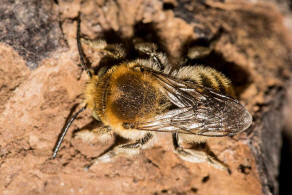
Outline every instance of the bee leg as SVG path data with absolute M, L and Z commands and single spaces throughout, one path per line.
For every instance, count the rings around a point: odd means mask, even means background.
M 180 146 L 179 143 L 179 137 L 178 133 L 173 133 L 172 135 L 173 139 L 173 143 L 175 152 L 177 153 L 180 158 L 186 161 L 195 163 L 199 163 L 206 162 L 210 165 L 218 169 L 229 171 L 227 172 L 230 173 L 230 171 L 228 167 L 224 164 L 213 157 L 206 152 L 208 151 L 201 151 L 193 149 L 186 149 Z
M 213 50 L 214 50 L 215 46 L 222 36 L 222 35 L 225 31 L 226 30 L 222 27 L 220 27 L 218 31 L 214 34 L 215 35 L 208 40 L 208 41 L 203 44 L 193 46 L 189 47 L 187 52 L 187 56 L 190 60 L 201 59 L 199 58 L 204 58 L 210 55 Z
M 210 54 L 212 50 L 211 48 L 203 46 L 192 46 L 194 47 L 190 47 L 187 52 L 187 57 L 191 60 L 203 58 L 209 55 L 210 55 Z
M 94 71 L 89 68 L 90 66 L 91 68 L 91 63 L 88 59 L 84 52 L 82 45 L 82 43 L 86 44 L 93 53 L 97 53 L 100 52 L 115 59 L 124 59 L 126 56 L 126 52 L 124 48 L 119 44 L 109 44 L 104 40 L 91 40 L 85 39 L 81 37 L 81 23 L 80 14 L 79 12 L 77 19 L 77 32 L 76 34 L 77 46 L 80 58 L 82 68 L 86 71 L 90 78 L 92 77 Z
M 137 42 L 139 43 L 134 43 L 135 45 L 134 44 L 135 49 L 142 53 L 143 53 L 150 57 L 150 68 L 157 67 L 160 71 L 164 70 L 166 64 L 167 65 L 168 63 L 167 58 L 164 53 L 160 52 L 157 52 L 157 45 L 153 43 L 149 43 L 141 42 L 143 43 Z M 149 66 L 147 62 L 144 64 L 147 68 Z
M 146 147 L 146 144 L 153 138 L 153 134 L 149 133 L 147 133 L 144 137 L 135 141 L 135 142 L 123 144 L 117 146 L 111 150 L 100 156 L 94 159 L 93 160 L 93 164 L 101 162 L 108 162 L 112 160 L 114 158 L 118 156 L 130 156 L 138 154 L 143 147 Z
M 104 40 L 101 39 L 97 40 L 90 40 L 82 38 L 81 37 L 81 42 L 89 47 L 89 49 L 93 51 L 93 53 L 97 52 L 107 56 L 111 57 L 115 59 L 124 59 L 126 56 L 126 52 L 124 48 L 123 48 L 121 44 L 109 44 Z
M 112 139 L 113 135 L 112 131 L 109 127 L 105 126 L 100 126 L 100 127 L 92 129 L 92 130 L 85 129 L 80 131 L 75 132 L 74 134 L 74 138 L 80 139 L 84 142 L 88 142 L 91 143 L 95 141 L 93 140 L 96 140 L 100 142 L 104 143 L 111 139 Z

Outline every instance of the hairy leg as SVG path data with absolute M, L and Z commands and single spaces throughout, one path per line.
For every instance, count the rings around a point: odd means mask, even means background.
M 158 50 L 157 45 L 153 43 L 141 42 L 137 42 L 139 43 L 134 43 L 134 45 L 135 49 L 144 54 L 145 54 L 150 57 L 150 68 L 158 69 L 160 71 L 164 70 L 165 66 L 169 65 L 168 64 L 167 58 L 164 53 L 156 51 Z M 146 65 L 147 67 L 148 65 L 148 61 Z
M 74 138 L 80 139 L 84 142 L 89 142 L 89 143 L 94 141 L 95 140 L 99 141 L 103 143 L 107 142 L 108 140 L 112 139 L 113 135 L 113 133 L 111 129 L 109 127 L 101 125 L 101 126 L 98 127 L 91 130 L 86 129 L 78 131 L 74 133 Z
M 149 133 L 147 133 L 144 137 L 135 141 L 131 141 L 127 143 L 118 145 L 111 150 L 98 157 L 94 159 L 93 160 L 91 165 L 90 166 L 96 163 L 103 162 L 108 162 L 115 158 L 115 157 L 122 156 L 130 156 L 138 154 L 143 147 L 146 146 L 153 137 L 153 134 Z
M 122 44 L 109 44 L 104 40 L 101 39 L 97 40 L 90 40 L 82 38 L 81 39 L 81 43 L 86 45 L 94 52 L 102 53 L 104 55 L 111 57 L 115 59 L 122 59 L 126 57 L 126 53 L 125 49 L 120 45 Z
M 230 171 L 227 166 L 218 160 L 214 157 L 209 154 L 208 151 L 204 150 L 186 149 L 180 146 L 181 143 L 190 143 L 190 140 L 184 139 L 183 135 L 181 138 L 180 135 L 177 133 L 173 133 L 172 135 L 173 139 L 173 143 L 175 152 L 177 153 L 180 158 L 186 161 L 187 161 L 195 163 L 207 162 L 210 165 L 218 169 L 225 170 L 229 173 Z M 195 141 L 197 140 L 193 140 L 193 144 Z
M 78 52 L 79 52 L 80 60 L 82 68 L 86 71 L 90 78 L 91 78 L 93 74 L 93 70 L 91 68 L 90 70 L 91 64 L 92 62 L 89 61 L 83 50 L 82 43 L 87 45 L 92 52 L 93 54 L 97 54 L 102 53 L 102 54 L 114 59 L 124 59 L 126 56 L 126 52 L 124 48 L 119 44 L 109 44 L 104 40 L 91 40 L 85 39 L 81 37 L 81 27 L 80 12 L 77 18 L 77 32 L 76 36 Z
M 195 59 L 197 59 L 202 58 L 207 56 L 211 53 L 212 49 L 208 47 L 200 46 L 195 46 L 188 48 L 187 57 L 192 60 Z

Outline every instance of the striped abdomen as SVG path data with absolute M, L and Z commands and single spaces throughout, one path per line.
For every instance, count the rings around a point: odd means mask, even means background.
M 214 89 L 216 92 L 233 97 L 235 97 L 235 94 L 230 80 L 225 76 L 221 73 L 212 68 L 208 67 L 200 66 L 187 66 L 182 68 L 177 72 L 175 76 L 178 78 L 185 80 L 191 80 L 198 84 L 203 86 L 206 87 Z

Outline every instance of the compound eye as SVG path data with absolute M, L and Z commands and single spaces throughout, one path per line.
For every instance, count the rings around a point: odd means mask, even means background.
M 144 70 L 144 67 L 140 66 L 136 66 L 135 68 L 134 66 L 134 70 L 141 72 L 144 72 L 145 68 Z

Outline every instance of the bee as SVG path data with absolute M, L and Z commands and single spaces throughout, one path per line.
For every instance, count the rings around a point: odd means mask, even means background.
M 181 159 L 191 162 L 206 162 L 218 169 L 227 169 L 226 165 L 205 151 L 187 148 L 183 145 L 204 143 L 208 137 L 230 136 L 244 131 L 252 124 L 252 116 L 236 99 L 230 80 L 221 73 L 210 67 L 198 66 L 185 66 L 173 71 L 165 54 L 159 52 L 156 45 L 152 43 L 135 43 L 134 49 L 148 57 L 128 60 L 126 52 L 121 45 L 108 44 L 104 41 L 89 41 L 80 37 L 80 19 L 78 16 L 77 31 L 77 42 L 81 63 L 89 78 L 85 93 L 85 104 L 67 123 L 54 149 L 53 158 L 55 158 L 64 137 L 69 128 L 78 115 L 87 108 L 91 110 L 94 118 L 103 124 L 92 131 L 89 136 L 104 137 L 110 137 L 115 134 L 127 139 L 127 143 L 117 145 L 111 150 L 94 159 L 93 163 L 109 161 L 118 156 L 123 155 L 129 156 L 139 153 L 141 149 L 149 147 L 154 137 L 158 136 L 160 132 L 167 132 L 172 134 L 174 151 Z M 120 62 L 112 66 L 103 66 L 95 72 L 87 68 L 86 60 L 81 43 L 86 44 L 94 50 L 114 59 L 119 59 Z

